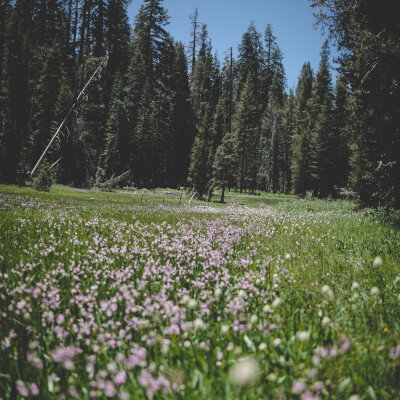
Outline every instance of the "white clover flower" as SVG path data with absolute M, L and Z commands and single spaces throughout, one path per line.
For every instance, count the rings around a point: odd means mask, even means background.
M 301 342 L 304 342 L 308 340 L 310 336 L 309 332 L 305 331 L 298 331 L 296 334 L 297 339 Z
M 249 357 L 238 359 L 235 363 L 231 368 L 229 372 L 229 380 L 235 385 L 240 386 L 244 386 L 249 384 L 255 381 L 259 374 L 259 365 L 257 361 L 253 358 Z
M 329 325 L 331 321 L 329 317 L 325 316 L 323 317 L 325 318 L 323 318 L 321 323 L 323 327 L 325 327 Z
M 245 297 L 246 294 L 244 290 L 243 291 L 242 289 L 238 291 L 238 297 L 241 298 Z
M 191 309 L 195 308 L 197 304 L 196 300 L 192 299 L 189 299 L 187 303 L 188 308 Z
M 267 379 L 272 382 L 274 382 L 278 379 L 277 378 L 276 374 L 272 373 L 271 372 L 268 376 L 267 374 Z
M 263 307 L 263 312 L 266 313 L 272 313 L 273 311 L 273 310 L 270 305 L 269 306 L 268 304 Z
M 221 328 L 221 333 L 223 334 L 227 334 L 229 331 L 230 327 L 227 325 L 222 325 Z
M 191 347 L 191 342 L 187 340 L 184 342 L 184 347 L 187 348 Z
M 329 285 L 326 284 L 322 286 L 321 291 L 322 293 L 326 294 L 331 290 Z
M 375 296 L 378 295 L 379 291 L 380 290 L 376 287 L 373 287 L 371 290 L 371 295 Z
M 383 261 L 381 257 L 379 256 L 377 256 L 373 261 L 373 266 L 376 267 L 380 267 L 383 263 Z
M 199 319 L 196 319 L 193 323 L 194 328 L 195 330 L 202 329 L 204 328 L 204 324 L 203 320 L 198 318 Z
M 260 345 L 258 347 L 259 350 L 262 351 L 266 350 L 267 348 L 267 344 L 265 343 L 260 343 Z
M 276 347 L 280 346 L 282 342 L 283 341 L 279 338 L 277 338 L 273 341 L 273 345 Z
M 360 287 L 359 283 L 357 282 L 353 282 L 351 288 L 352 291 L 358 290 Z
M 190 299 L 190 298 L 186 293 L 182 298 L 182 302 L 183 304 L 187 304 Z
M 349 397 L 349 400 L 360 400 L 360 396 L 356 394 L 352 395 Z
M 219 288 L 216 288 L 214 292 L 214 297 L 217 299 L 221 296 L 222 292 L 223 291 Z
M 288 260 L 292 257 L 291 256 L 288 252 L 286 255 L 285 253 L 285 259 Z
M 276 297 L 273 302 L 272 305 L 273 308 L 277 308 L 278 307 L 282 304 L 283 300 L 279 297 Z
M 256 323 L 258 320 L 258 319 L 257 315 L 253 314 L 252 316 L 251 314 L 250 321 L 248 321 L 252 324 Z

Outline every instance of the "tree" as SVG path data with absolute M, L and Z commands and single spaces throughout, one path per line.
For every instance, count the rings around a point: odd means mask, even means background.
M 310 187 L 311 165 L 311 136 L 309 128 L 309 115 L 310 111 L 309 102 L 312 93 L 313 79 L 313 72 L 309 62 L 303 64 L 296 91 L 295 130 L 292 143 L 292 175 L 294 190 L 296 194 L 304 195 Z
M 334 164 L 333 171 L 335 171 L 334 176 L 334 185 L 339 188 L 347 187 L 350 173 L 350 145 L 349 128 L 350 118 L 349 105 L 350 97 L 346 81 L 344 77 L 340 76 L 337 80 L 334 92 L 333 127 L 333 150 Z
M 329 42 L 325 41 L 321 51 L 321 59 L 318 71 L 315 78 L 312 94 L 310 101 L 310 127 L 312 148 L 311 157 L 312 157 L 310 169 L 310 186 L 313 190 L 315 195 L 323 197 L 333 194 L 335 181 L 333 172 L 334 164 L 334 154 L 336 150 L 333 146 L 333 95 L 332 82 L 330 72 L 329 55 L 330 55 L 328 43 Z
M 203 25 L 200 37 L 201 39 L 201 44 L 198 55 L 191 78 L 191 96 L 197 131 L 191 152 L 191 159 L 189 171 L 188 183 L 197 191 L 199 198 L 203 198 L 204 194 L 209 190 L 212 176 L 213 147 L 213 132 L 212 128 L 215 109 L 216 94 L 218 91 L 218 71 L 216 71 L 217 65 L 211 53 L 211 43 L 208 38 L 207 25 Z
M 234 180 L 236 176 L 236 172 L 237 162 L 235 150 L 235 143 L 233 138 L 228 132 L 224 137 L 216 152 L 213 164 L 213 186 L 221 187 L 221 195 L 220 202 L 224 204 L 225 190 Z
M 249 75 L 244 86 L 241 97 L 237 105 L 235 117 L 235 136 L 236 150 L 238 158 L 238 174 L 240 193 L 249 189 L 254 192 L 257 186 L 258 164 L 258 151 L 257 147 L 259 140 L 259 106 L 255 92 L 256 88 L 251 75 Z
M 342 69 L 345 73 L 354 96 L 351 129 L 354 133 L 353 164 L 354 187 L 358 190 L 363 205 L 385 205 L 400 208 L 400 133 L 398 127 L 400 123 L 400 50 L 398 45 L 400 30 L 395 2 L 387 0 L 378 3 L 365 0 L 355 2 L 348 0 L 338 2 L 334 0 L 312 0 L 311 4 L 316 10 L 317 23 L 322 23 L 327 27 L 331 37 L 342 51 L 340 59 Z
M 194 11 L 189 17 L 190 19 L 191 28 L 190 35 L 192 39 L 189 43 L 189 48 L 190 64 L 191 70 L 192 72 L 196 61 L 197 47 L 198 46 L 200 42 L 200 38 L 199 31 L 200 29 L 198 17 L 198 10 L 196 7 Z

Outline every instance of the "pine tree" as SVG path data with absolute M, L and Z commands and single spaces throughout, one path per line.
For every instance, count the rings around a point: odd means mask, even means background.
M 173 76 L 172 80 L 173 86 L 173 115 L 172 115 L 174 131 L 171 156 L 172 168 L 170 180 L 171 187 L 175 187 L 185 185 L 187 180 L 190 158 L 190 150 L 192 146 L 194 137 L 194 128 L 193 113 L 190 101 L 190 93 L 188 71 L 184 47 L 182 43 L 175 43 L 175 55 Z
M 192 103 L 196 124 L 197 133 L 192 147 L 188 181 L 189 185 L 197 191 L 199 198 L 203 198 L 204 194 L 210 189 L 212 174 L 213 148 L 213 133 L 212 126 L 217 98 L 216 93 L 218 93 L 218 73 L 216 70 L 216 63 L 211 52 L 211 43 L 208 39 L 207 27 L 203 25 L 200 37 L 201 39 L 201 44 L 198 55 L 191 78 L 191 93 Z
M 10 183 L 16 182 L 19 174 L 25 175 L 25 171 L 29 170 L 29 161 L 27 151 L 29 146 L 31 110 L 29 100 L 31 96 L 31 74 L 35 34 L 34 15 L 36 11 L 36 2 L 29 0 L 17 0 L 8 15 L 5 38 L 7 51 L 4 56 L 4 74 L 3 78 L 4 86 L 2 92 L 4 97 L 2 115 L 2 120 L 0 143 L 0 180 Z
M 350 173 L 350 164 L 349 166 L 350 152 L 349 123 L 350 114 L 348 110 L 350 97 L 345 79 L 342 75 L 337 80 L 335 88 L 333 118 L 333 149 L 334 165 L 333 169 L 335 182 L 334 183 L 336 187 L 343 188 L 348 186 L 348 181 Z
M 241 192 L 248 190 L 255 191 L 257 185 L 258 165 L 258 151 L 257 147 L 259 140 L 259 105 L 257 101 L 257 96 L 255 95 L 256 87 L 251 76 L 249 75 L 243 89 L 240 100 L 237 105 L 235 117 L 235 135 L 236 149 L 238 160 L 239 187 Z
M 264 84 L 264 96 L 266 105 L 269 97 L 269 93 L 275 71 L 274 58 L 274 54 L 277 49 L 276 36 L 273 35 L 272 26 L 268 24 L 265 31 L 264 35 L 265 49 L 265 61 Z
M 292 145 L 293 137 L 295 129 L 295 96 L 292 89 L 286 99 L 284 104 L 282 122 L 282 191 L 285 193 L 289 193 L 292 188 L 291 162 L 292 164 Z
M 313 74 L 309 61 L 303 65 L 296 90 L 295 130 L 292 143 L 292 175 L 294 191 L 298 194 L 305 195 L 307 190 L 311 188 L 311 153 L 312 149 L 311 134 L 309 128 L 310 121 L 309 116 L 310 109 L 309 102 L 312 93 L 313 79 Z
M 212 185 L 221 188 L 221 195 L 220 202 L 224 204 L 225 192 L 226 187 L 230 186 L 236 177 L 237 162 L 235 148 L 235 143 L 233 138 L 228 132 L 224 137 L 221 144 L 218 147 L 215 154 L 213 165 L 213 180 Z
M 321 197 L 325 197 L 333 194 L 334 178 L 333 170 L 334 164 L 333 131 L 333 92 L 329 61 L 329 48 L 328 43 L 326 40 L 321 51 L 321 59 L 319 67 L 314 83 L 312 95 L 310 101 L 310 129 L 312 137 L 312 158 L 310 184 L 315 194 Z
M 122 100 L 123 90 L 123 82 L 121 77 L 118 73 L 115 78 L 112 90 L 108 116 L 105 133 L 105 149 L 103 153 L 101 163 L 106 177 L 117 176 L 126 171 L 126 165 L 121 164 L 122 157 L 121 156 L 125 151 L 125 144 L 122 139 L 123 135 L 122 129 L 123 127 L 122 121 L 124 117 L 124 105 Z
M 200 41 L 200 26 L 198 17 L 199 13 L 197 8 L 195 8 L 194 12 L 189 16 L 190 20 L 191 27 L 190 36 L 191 36 L 191 40 L 189 43 L 189 48 L 190 66 L 192 72 L 196 61 L 197 47 L 199 45 Z

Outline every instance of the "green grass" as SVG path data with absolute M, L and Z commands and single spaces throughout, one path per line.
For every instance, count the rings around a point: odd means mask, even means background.
M 358 211 L 355 203 L 344 201 L 277 199 L 260 196 L 232 199 L 233 204 L 205 203 L 185 197 L 156 193 L 82 191 L 56 185 L 47 193 L 11 186 L 0 186 L 0 399 L 21 398 L 26 393 L 33 398 L 118 398 L 228 399 L 291 398 L 349 399 L 353 394 L 362 399 L 400 399 L 400 232 L 388 217 L 368 210 Z

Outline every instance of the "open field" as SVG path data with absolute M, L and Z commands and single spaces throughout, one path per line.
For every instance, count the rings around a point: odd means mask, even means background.
M 235 199 L 232 204 L 203 203 L 170 195 L 90 192 L 56 186 L 48 193 L 38 193 L 29 188 L 0 187 L 0 398 L 80 399 L 97 398 L 141 399 L 146 398 L 196 399 L 400 399 L 400 233 L 395 227 L 355 208 L 351 202 L 286 199 L 270 199 L 266 196 Z

